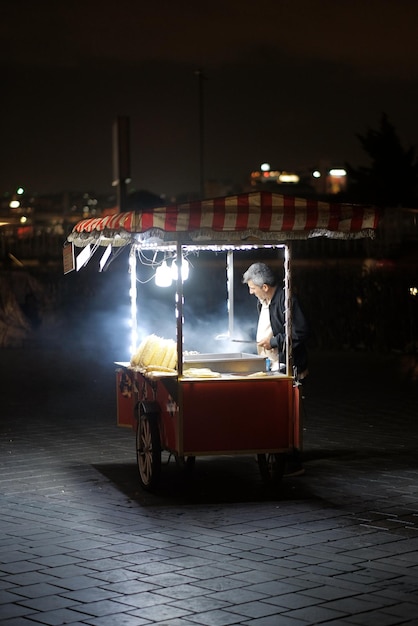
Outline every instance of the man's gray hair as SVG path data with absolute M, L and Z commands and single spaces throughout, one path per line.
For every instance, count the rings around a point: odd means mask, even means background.
M 277 284 L 277 279 L 272 269 L 267 265 L 263 263 L 253 263 L 247 270 L 243 275 L 242 282 L 247 284 L 250 280 L 258 287 L 262 287 L 263 284 L 267 284 L 269 286 L 273 286 Z

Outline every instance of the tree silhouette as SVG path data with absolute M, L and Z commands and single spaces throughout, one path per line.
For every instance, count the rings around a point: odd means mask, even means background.
M 389 121 L 387 115 L 383 112 L 378 130 L 368 129 L 364 135 L 358 134 L 356 135 L 371 161 L 370 166 L 361 166 L 356 169 L 347 163 L 347 170 L 352 182 L 350 186 L 350 196 L 355 200 L 363 202 L 370 202 L 378 206 L 395 207 L 411 207 L 417 205 L 418 193 L 418 164 L 414 147 L 404 149 L 394 127 Z

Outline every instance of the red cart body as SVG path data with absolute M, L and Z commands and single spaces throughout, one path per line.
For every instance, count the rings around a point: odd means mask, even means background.
M 284 452 L 299 444 L 299 418 L 298 387 L 295 387 L 293 378 L 283 375 L 267 375 L 261 378 L 229 377 L 214 379 L 179 379 L 172 377 L 151 379 L 137 371 L 131 369 L 128 364 L 120 364 L 117 374 L 119 380 L 129 376 L 133 392 L 129 401 L 118 386 L 118 424 L 136 428 L 135 406 L 142 403 L 146 406 L 157 403 L 160 414 L 160 440 L 162 449 L 183 456 L 194 456 L 228 454 L 247 454 L 271 452 Z

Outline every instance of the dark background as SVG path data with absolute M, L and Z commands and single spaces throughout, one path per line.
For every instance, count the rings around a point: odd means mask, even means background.
M 353 0 L 349 3 L 330 0 L 267 0 L 261 5 L 245 0 L 178 1 L 162 0 L 156 4 L 126 0 L 109 5 L 93 0 L 68 4 L 42 0 L 3 0 L 1 4 L 0 36 L 1 102 L 0 130 L 1 142 L 0 192 L 13 192 L 19 184 L 32 193 L 89 190 L 100 193 L 112 190 L 112 124 L 119 114 L 131 118 L 131 175 L 133 188 L 145 189 L 166 197 L 199 190 L 199 159 L 200 147 L 198 69 L 204 71 L 204 144 L 205 178 L 241 183 L 265 161 L 279 169 L 319 167 L 321 160 L 335 167 L 350 161 L 355 167 L 367 161 L 355 134 L 377 127 L 382 112 L 386 112 L 405 146 L 418 144 L 417 104 L 418 48 L 416 33 L 418 6 L 415 0 Z

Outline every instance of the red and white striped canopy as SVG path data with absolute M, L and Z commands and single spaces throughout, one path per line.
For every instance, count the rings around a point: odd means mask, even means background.
M 315 236 L 324 236 L 340 238 L 371 237 L 378 224 L 378 214 L 375 208 L 356 205 L 331 203 L 308 199 L 297 198 L 263 191 L 178 204 L 136 212 L 126 212 L 99 218 L 86 219 L 77 223 L 68 239 L 76 245 L 85 245 L 90 241 L 102 238 L 108 242 L 119 235 L 126 244 L 134 240 L 128 235 L 159 231 L 170 234 L 187 233 L 193 238 L 213 240 L 241 239 L 252 237 L 268 240 L 304 239 Z

